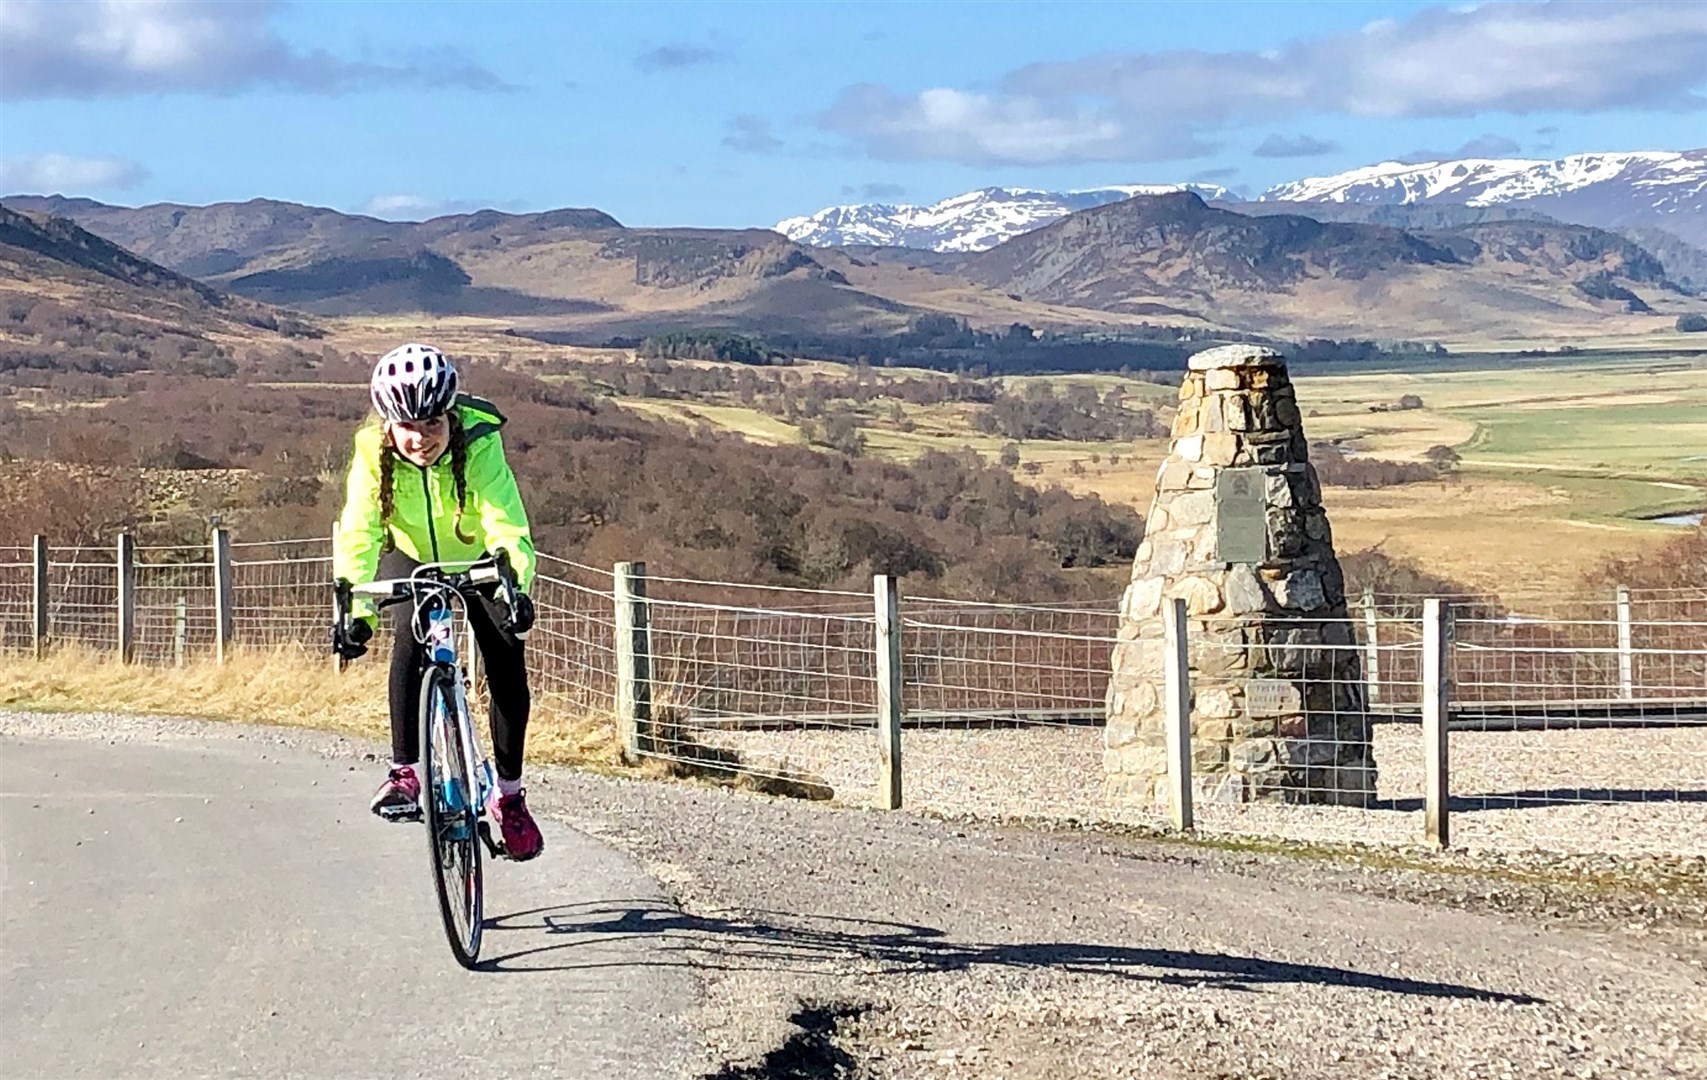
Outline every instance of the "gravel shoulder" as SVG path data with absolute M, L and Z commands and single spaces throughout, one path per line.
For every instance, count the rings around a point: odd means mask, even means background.
M 1189 844 L 1110 829 L 1039 829 L 842 808 L 688 784 L 636 781 L 544 768 L 530 778 L 530 799 L 543 813 L 632 854 L 668 887 L 669 899 L 614 900 L 590 917 L 602 931 L 657 936 L 669 958 L 700 980 L 702 1060 L 689 1075 L 735 1080 L 775 1077 L 1455 1077 L 1707 1075 L 1707 865 L 1698 859 L 1610 858 L 1541 861 L 1511 855 L 1441 856 L 1385 850 L 1338 852 L 1303 845 Z M 375 748 L 336 736 L 161 719 L 0 713 L 0 733 L 117 740 L 249 738 L 331 755 L 359 757 Z

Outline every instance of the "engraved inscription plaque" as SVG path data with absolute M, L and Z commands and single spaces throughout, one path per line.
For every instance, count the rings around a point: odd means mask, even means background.
M 1260 468 L 1226 468 L 1218 474 L 1215 492 L 1217 515 L 1217 553 L 1220 562 L 1256 564 L 1266 561 L 1267 524 L 1266 519 L 1266 472 Z
M 1246 683 L 1246 704 L 1248 714 L 1253 717 L 1263 717 L 1285 715 L 1302 711 L 1302 694 L 1294 683 L 1283 680 L 1254 678 Z

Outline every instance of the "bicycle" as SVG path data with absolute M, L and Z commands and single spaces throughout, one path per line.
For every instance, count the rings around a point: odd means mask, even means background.
M 496 783 L 490 759 L 482 753 L 467 704 L 464 671 L 454 642 L 454 603 L 459 599 L 465 607 L 479 586 L 496 585 L 506 607 L 514 613 L 518 589 L 505 552 L 495 558 L 482 560 L 461 571 L 446 573 L 444 563 L 421 564 L 409 578 L 386 579 L 356 586 L 340 579 L 335 588 L 335 626 L 340 634 L 348 629 L 352 598 L 359 595 L 375 599 L 379 609 L 410 601 L 416 606 L 411 624 L 428 657 L 422 669 L 419 718 L 422 784 L 421 798 L 442 921 L 455 958 L 466 969 L 477 964 L 483 929 L 482 845 L 494 859 L 505 856 L 501 838 L 493 838 L 485 807 Z

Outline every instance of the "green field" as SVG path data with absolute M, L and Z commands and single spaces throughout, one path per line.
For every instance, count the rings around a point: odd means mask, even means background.
M 1341 551 L 1376 546 L 1468 584 L 1501 589 L 1514 580 L 1566 588 L 1607 557 L 1630 557 L 1678 531 L 1645 518 L 1707 507 L 1707 360 L 1651 353 L 1587 359 L 1488 357 L 1486 367 L 1294 375 L 1307 436 L 1371 458 L 1422 461 L 1434 446 L 1453 447 L 1462 460 L 1457 471 L 1440 481 L 1369 490 L 1330 488 L 1326 497 Z M 1147 510 L 1167 439 L 1132 442 L 1019 442 L 1022 480 L 1057 485 Z M 1009 440 L 976 430 L 977 405 L 901 405 L 902 424 L 892 416 L 893 398 L 860 405 L 837 403 L 859 414 L 866 454 L 906 462 L 928 449 L 969 449 L 994 462 Z M 734 402 L 616 398 L 623 407 L 688 423 L 707 423 L 772 444 L 803 441 L 798 426 Z M 1003 387 L 1019 394 L 1032 381 L 1047 381 L 1059 393 L 1074 385 L 1124 392 L 1128 406 L 1171 415 L 1177 389 L 1114 374 L 1004 376 Z M 1389 410 L 1405 394 L 1422 398 L 1422 408 Z M 942 377 L 931 373 L 877 371 L 876 378 Z M 825 366 L 830 378 L 846 370 Z

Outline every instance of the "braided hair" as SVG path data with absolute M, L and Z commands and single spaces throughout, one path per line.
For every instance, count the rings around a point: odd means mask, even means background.
M 466 470 L 467 458 L 467 443 L 465 431 L 460 413 L 454 407 L 448 414 L 449 428 L 449 448 L 457 505 L 453 528 L 457 539 L 466 544 L 473 544 L 475 537 L 463 530 L 467 496 Z M 379 494 L 381 521 L 384 532 L 382 551 L 390 551 L 395 545 L 389 525 L 395 509 L 394 484 L 395 463 L 399 455 L 394 445 L 388 424 L 383 432 L 379 466 L 380 473 Z

